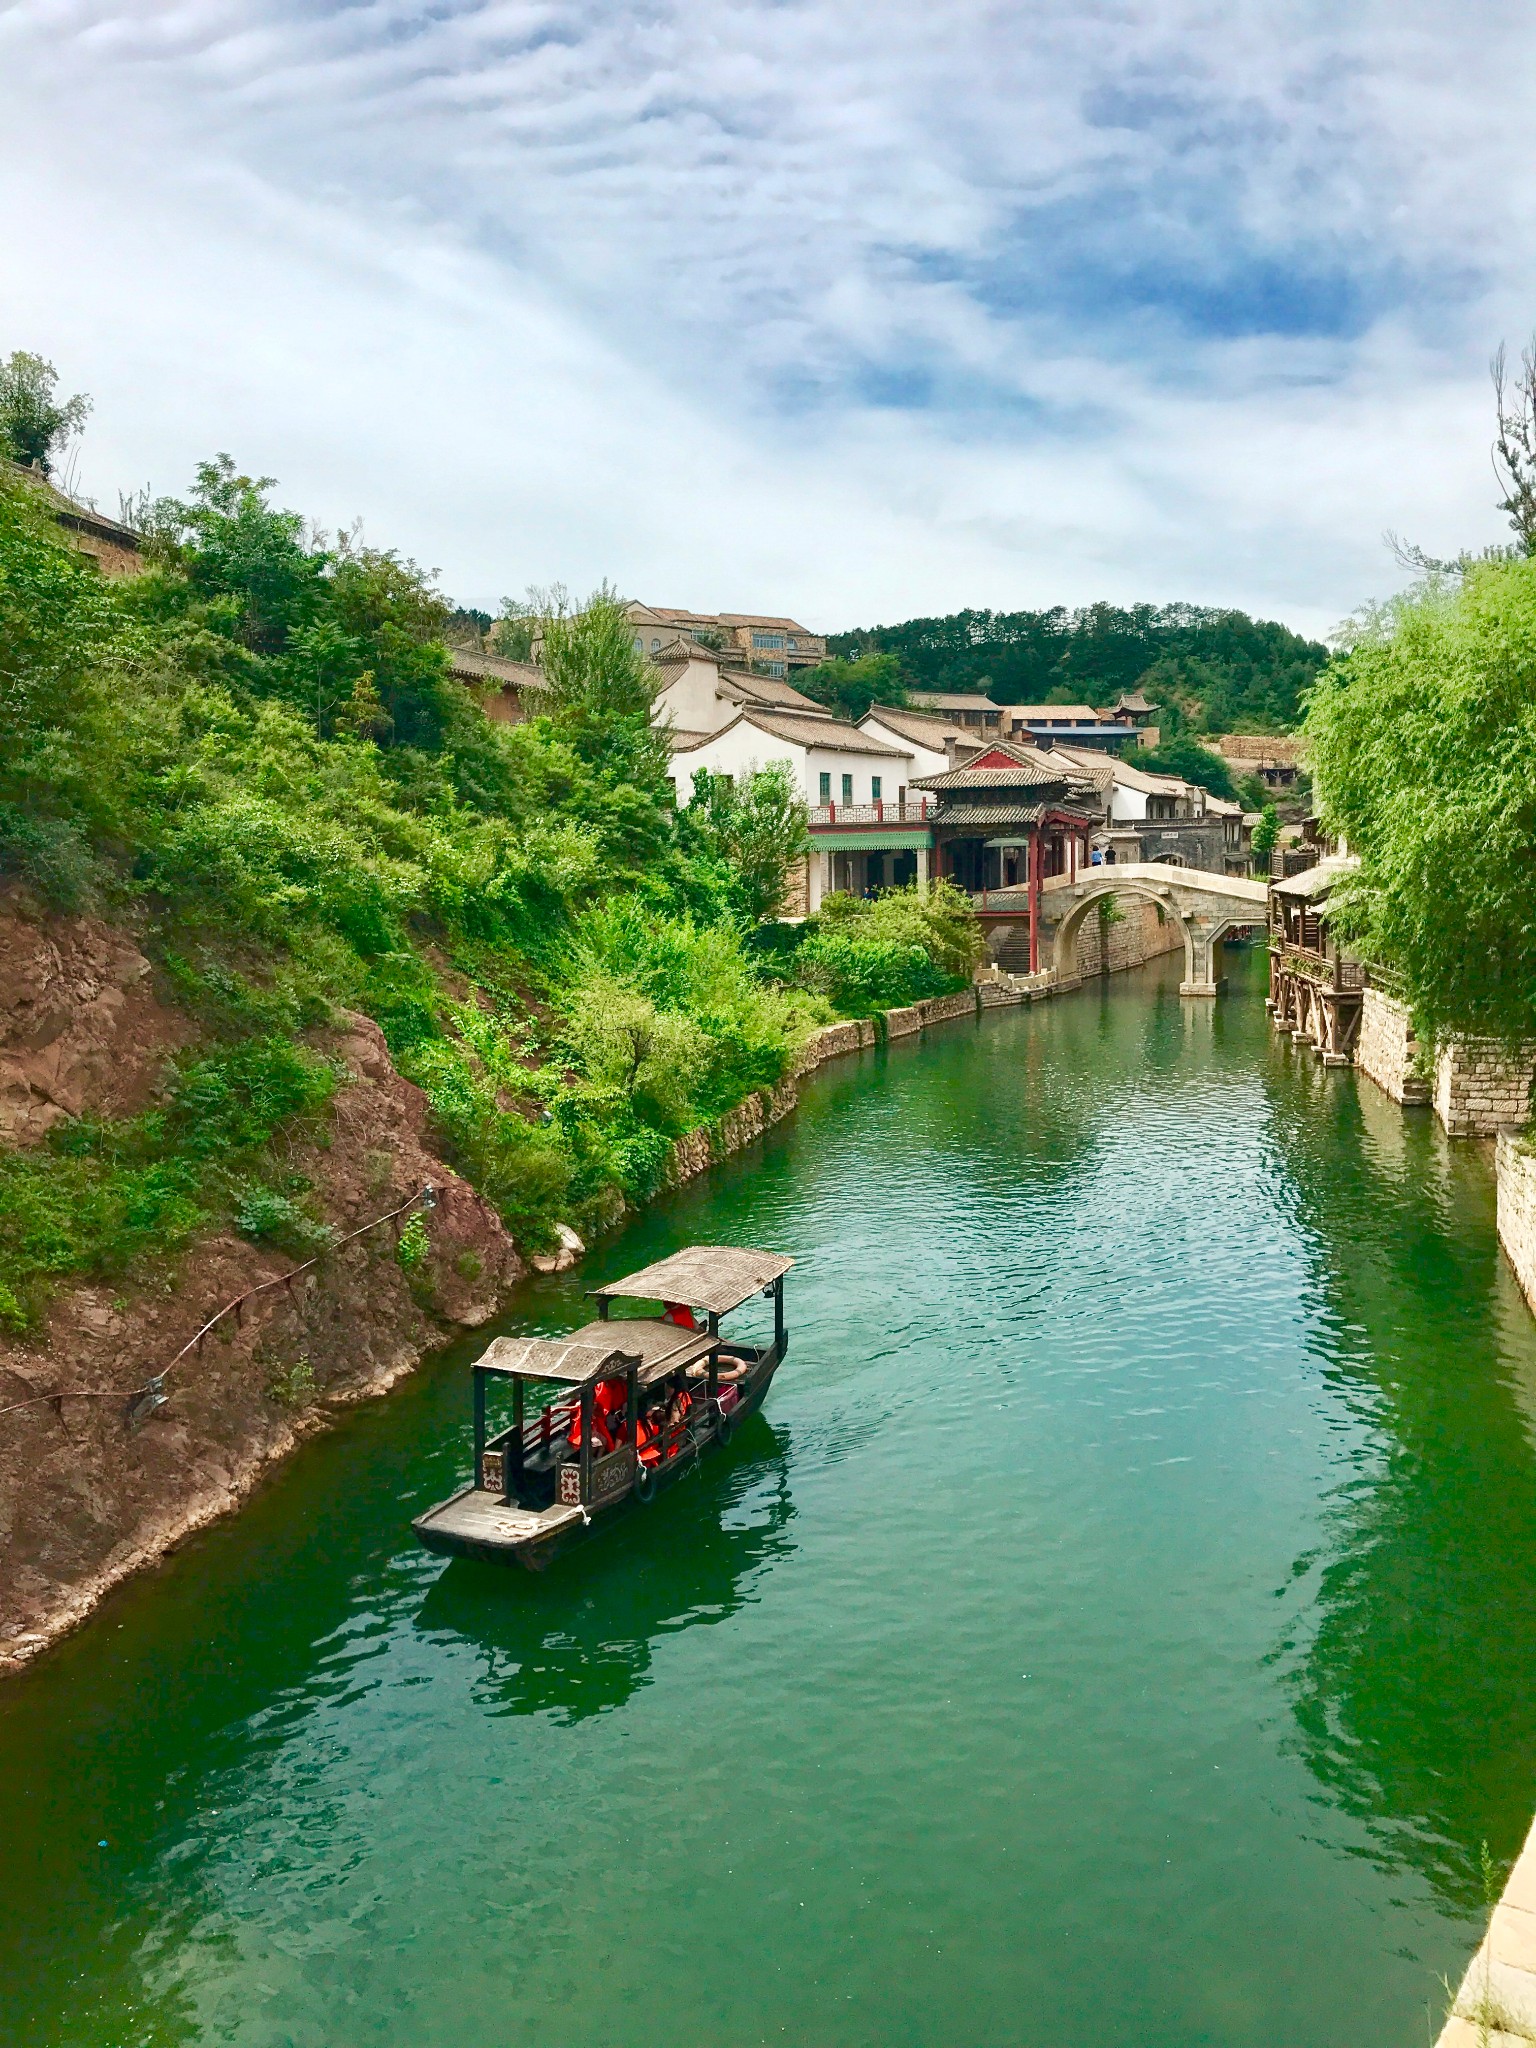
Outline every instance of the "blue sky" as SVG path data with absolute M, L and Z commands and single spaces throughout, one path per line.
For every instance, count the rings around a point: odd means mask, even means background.
M 1536 325 L 1536 23 L 1517 5 L 1076 4 L 651 2 L 643 7 L 543 0 L 259 4 L 261 0 L 0 0 L 0 348 L 38 347 L 98 406 L 78 461 L 81 484 L 110 507 L 120 487 L 180 488 L 198 457 L 224 447 L 323 523 L 352 520 L 440 569 L 451 592 L 476 603 L 556 579 L 698 608 L 787 610 L 827 629 L 958 606 L 1178 598 L 1239 605 L 1319 631 L 1398 578 L 1380 535 L 1391 527 L 1439 554 L 1500 537 L 1489 468 L 1488 355 Z

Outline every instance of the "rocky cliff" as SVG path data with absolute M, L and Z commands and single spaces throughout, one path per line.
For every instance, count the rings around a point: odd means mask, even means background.
M 431 1183 L 437 1191 L 427 1259 L 407 1275 L 395 1256 L 395 1230 L 387 1225 L 326 1256 L 288 1290 L 275 1287 L 191 1354 L 167 1380 L 168 1404 L 134 1428 L 125 1419 L 125 1394 L 159 1371 L 218 1308 L 259 1281 L 290 1271 L 295 1260 L 230 1234 L 203 1242 L 144 1285 L 75 1287 L 58 1295 L 45 1328 L 27 1338 L 0 1338 L 0 1573 L 0 1666 L 20 1663 L 84 1616 L 107 1589 L 237 1502 L 269 1466 L 339 1405 L 382 1392 L 455 1330 L 484 1322 L 524 1268 L 496 1213 L 432 1152 L 422 1094 L 395 1072 L 377 1026 L 356 1015 L 318 1041 L 347 1071 L 321 1140 L 297 1148 L 290 1164 L 312 1182 L 326 1221 L 344 1235 Z M 152 1102 L 168 1060 L 195 1040 L 192 1022 L 158 996 L 149 961 L 127 933 L 93 919 L 44 917 L 14 893 L 0 896 L 0 1144 L 31 1147 L 65 1116 L 129 1116 Z

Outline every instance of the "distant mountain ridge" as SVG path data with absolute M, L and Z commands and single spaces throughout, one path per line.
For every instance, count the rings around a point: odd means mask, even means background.
M 916 690 L 981 690 L 1000 703 L 1086 702 L 1103 708 L 1138 687 L 1171 714 L 1163 724 L 1213 731 L 1289 731 L 1299 719 L 1302 696 L 1329 657 L 1325 646 L 1273 621 L 1257 620 L 1240 611 L 1179 604 L 1122 607 L 1101 603 L 1079 608 L 1008 612 L 972 609 L 828 636 L 828 653 L 848 659 L 879 652 L 897 655 L 906 687 Z

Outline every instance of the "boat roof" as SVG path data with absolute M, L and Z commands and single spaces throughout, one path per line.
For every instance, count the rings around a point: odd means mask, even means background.
M 595 1323 L 567 1338 L 507 1337 L 496 1338 L 476 1362 L 476 1368 L 499 1374 L 535 1377 L 577 1386 L 629 1369 L 638 1352 L 619 1335 L 628 1325 Z
M 535 1378 L 578 1387 L 637 1368 L 642 1386 L 706 1357 L 718 1347 L 718 1339 L 704 1332 L 689 1331 L 660 1318 L 594 1321 L 563 1338 L 497 1338 L 476 1362 L 476 1368 L 500 1375 Z
M 618 1296 L 680 1304 L 718 1314 L 728 1313 L 792 1268 L 793 1259 L 776 1253 L 744 1248 L 694 1245 L 591 1292 L 597 1300 L 611 1299 Z M 621 1326 L 609 1323 L 598 1327 L 613 1329 Z
M 579 1341 L 597 1342 L 599 1332 L 608 1332 L 623 1353 L 640 1358 L 639 1382 L 643 1386 L 710 1355 L 719 1348 L 719 1339 L 704 1332 L 686 1330 L 662 1318 L 630 1319 L 593 1322 L 574 1334 Z

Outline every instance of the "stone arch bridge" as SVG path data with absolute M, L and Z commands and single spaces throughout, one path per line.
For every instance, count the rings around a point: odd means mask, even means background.
M 1221 985 L 1221 940 L 1227 930 L 1266 922 L 1268 889 L 1264 881 L 1159 863 L 1130 863 L 1086 868 L 1076 875 L 1047 878 L 1036 893 L 1032 917 L 1029 886 L 993 891 L 974 899 L 993 963 L 1006 963 L 1003 956 L 1033 953 L 1041 970 L 1050 970 L 1057 988 L 1078 986 L 1077 941 L 1085 919 L 1105 900 L 1120 897 L 1150 901 L 1181 927 L 1185 951 L 1185 972 L 1179 993 L 1195 997 L 1215 997 Z M 1034 922 L 1035 944 L 1030 948 L 1030 923 Z

